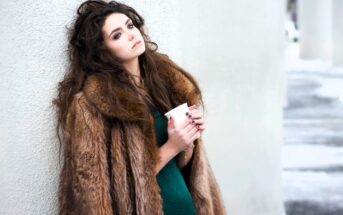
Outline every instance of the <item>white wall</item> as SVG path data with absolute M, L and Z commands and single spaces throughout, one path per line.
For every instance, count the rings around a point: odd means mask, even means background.
M 196 76 L 203 91 L 207 106 L 205 140 L 208 155 L 222 190 L 229 214 L 246 215 L 272 215 L 283 214 L 281 187 L 281 125 L 285 75 L 282 66 L 284 0 L 268 0 L 252 1 L 240 0 L 208 2 L 202 1 L 132 1 L 127 1 L 145 17 L 151 37 L 160 45 L 161 51 L 168 53 L 174 60 Z M 34 4 L 23 1 L 16 3 L 9 1 L 1 1 L 0 12 L 3 16 L 0 20 L 0 70 L 2 77 L 0 84 L 0 118 L 0 141 L 1 145 L 0 156 L 0 214 L 56 214 L 56 196 L 58 175 L 57 160 L 58 149 L 54 131 L 54 125 L 50 103 L 55 91 L 56 84 L 62 76 L 65 68 L 65 56 L 63 52 L 66 44 L 66 38 L 64 26 L 70 22 L 80 1 L 46 1 L 38 0 Z
M 255 1 L 239 0 L 218 0 L 213 2 L 203 1 L 185 1 L 181 4 L 182 14 L 181 18 L 183 24 L 180 29 L 182 33 L 182 58 L 180 62 L 197 76 L 201 84 L 208 109 L 206 137 L 205 141 L 210 159 L 223 192 L 229 214 L 242 215 L 272 215 L 283 214 L 281 187 L 281 167 L 280 160 L 282 107 L 284 95 L 285 75 L 283 68 L 283 35 L 284 1 L 266 0 Z
M 70 19 L 77 2 L 73 1 L 47 1 L 39 0 L 35 1 L 0 1 L 0 18 L 0 72 L 1 76 L 0 87 L 0 170 L 0 214 L 5 215 L 20 214 L 54 214 L 56 210 L 57 172 L 57 141 L 54 136 L 52 112 L 50 106 L 57 80 L 61 77 L 64 65 L 63 51 L 65 44 L 65 31 L 64 26 Z

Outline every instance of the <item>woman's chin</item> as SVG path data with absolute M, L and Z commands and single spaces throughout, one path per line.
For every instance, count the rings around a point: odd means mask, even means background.
M 139 56 L 145 52 L 145 48 L 143 45 L 143 47 L 137 50 L 137 56 Z

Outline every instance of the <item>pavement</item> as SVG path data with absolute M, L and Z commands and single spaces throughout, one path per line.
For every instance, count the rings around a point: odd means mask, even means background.
M 343 68 L 336 67 L 319 61 L 306 61 L 297 59 L 293 59 L 288 69 L 287 104 L 284 111 L 283 175 L 284 201 L 287 215 L 343 215 Z

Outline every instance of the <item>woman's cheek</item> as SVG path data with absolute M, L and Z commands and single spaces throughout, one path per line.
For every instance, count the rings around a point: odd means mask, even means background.
M 126 48 L 122 46 L 118 46 L 118 47 L 113 48 L 113 54 L 117 57 L 123 60 L 125 60 L 127 57 L 127 52 Z

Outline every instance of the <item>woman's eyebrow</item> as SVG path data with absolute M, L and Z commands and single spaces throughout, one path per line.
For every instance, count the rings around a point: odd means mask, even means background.
M 111 31 L 110 36 L 109 34 L 109 38 L 114 32 L 119 30 L 120 29 L 122 28 L 120 27 L 117 28 Z M 127 19 L 127 22 L 126 20 L 125 25 L 130 21 L 131 21 L 131 19 Z

